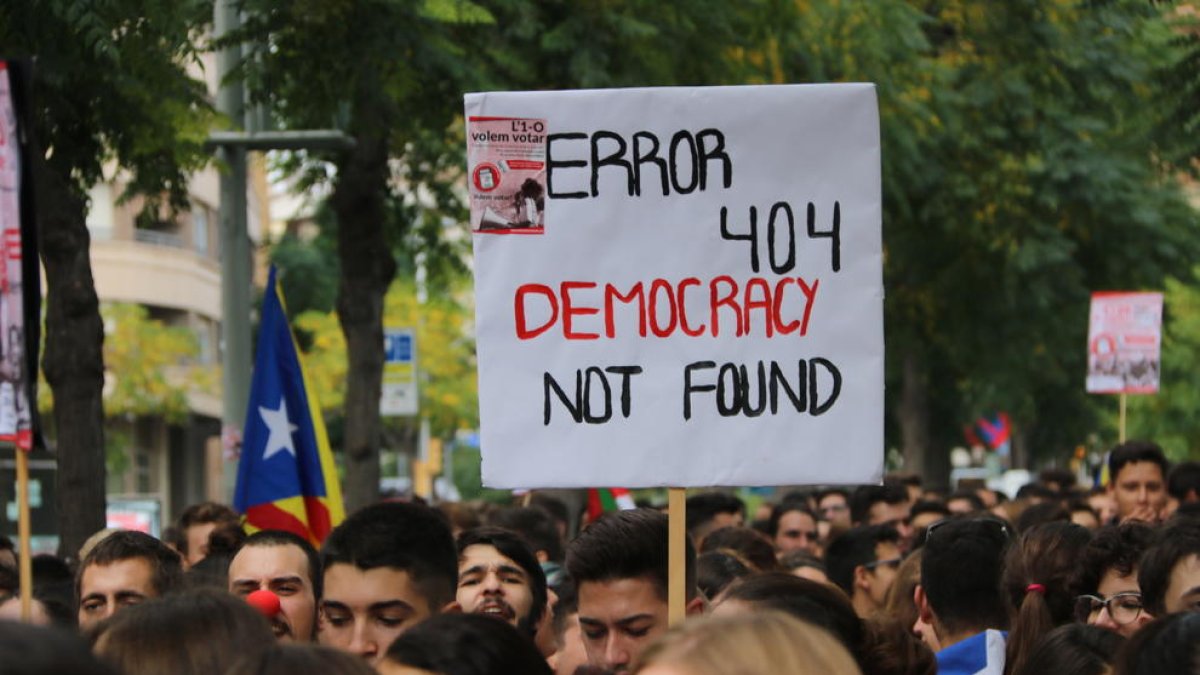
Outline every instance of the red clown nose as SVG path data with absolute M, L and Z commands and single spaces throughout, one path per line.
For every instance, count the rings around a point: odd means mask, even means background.
M 246 601 L 253 607 L 263 615 L 268 618 L 273 617 L 280 612 L 281 607 L 279 597 L 269 590 L 258 590 L 250 593 L 246 596 Z

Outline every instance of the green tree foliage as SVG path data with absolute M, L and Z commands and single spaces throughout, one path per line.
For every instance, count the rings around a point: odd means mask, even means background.
M 101 178 L 103 167 L 110 162 L 128 172 L 131 191 L 145 195 L 152 215 L 158 207 L 182 206 L 186 200 L 186 174 L 207 161 L 200 146 L 212 119 L 203 85 L 188 74 L 186 65 L 197 65 L 202 33 L 213 9 L 206 0 L 97 0 L 85 3 L 72 0 L 20 0 L 0 4 L 0 44 L 9 57 L 36 57 L 32 88 L 33 133 L 43 151 L 35 151 L 32 172 L 38 195 L 39 244 L 47 282 L 45 351 L 42 366 L 53 395 L 58 457 L 58 507 L 61 551 L 73 554 L 90 534 L 104 527 L 105 482 L 102 389 L 105 374 L 102 355 L 103 329 L 91 273 L 85 219 L 88 188 Z
M 188 392 L 201 389 L 211 392 L 215 384 L 207 370 L 192 365 L 200 350 L 194 333 L 186 327 L 167 326 L 160 321 L 151 319 L 145 306 L 121 303 L 103 305 L 102 312 L 106 328 L 104 355 L 106 370 L 104 409 L 107 417 L 126 416 L 160 416 L 170 423 L 181 423 L 189 413 Z
M 475 428 L 478 423 L 478 404 L 475 373 L 474 345 L 467 334 L 472 312 L 452 293 L 435 294 L 423 303 L 419 302 L 412 281 L 397 279 L 386 296 L 385 324 L 415 328 L 416 334 L 418 374 L 421 417 L 429 420 L 432 435 L 451 439 L 458 430 Z M 326 415 L 337 416 L 344 405 L 347 368 L 346 343 L 339 328 L 336 315 L 330 312 L 309 311 L 296 317 L 296 329 L 309 337 L 310 348 L 304 352 L 305 364 Z M 417 427 L 414 420 L 397 420 L 397 427 L 411 427 L 414 435 Z M 466 292 L 460 287 L 458 296 Z
M 1129 396 L 1127 412 L 1127 437 L 1132 438 L 1151 438 L 1159 443 L 1174 460 L 1195 459 L 1200 456 L 1200 428 L 1196 423 L 1196 410 L 1200 409 L 1200 267 L 1195 267 L 1186 281 L 1168 279 L 1165 287 L 1164 310 L 1164 330 L 1159 393 L 1155 395 Z M 1117 404 L 1114 397 L 1109 397 L 1109 409 L 1115 412 Z M 1111 428 L 1116 422 L 1116 413 L 1110 412 L 1108 421 Z
M 1091 290 L 1160 288 L 1166 276 L 1185 270 L 1197 251 L 1196 212 L 1187 206 L 1176 183 L 1154 160 L 1166 91 L 1154 86 L 1155 75 L 1179 57 L 1166 26 L 1151 4 L 1133 2 L 1077 3 L 1020 1 L 1007 3 L 945 2 L 936 4 L 928 28 L 938 86 L 930 90 L 929 107 L 937 124 L 928 136 L 917 139 L 924 170 L 893 182 L 888 209 L 886 283 L 889 289 L 889 338 L 908 353 L 888 359 L 897 364 L 911 357 L 928 365 L 926 390 L 946 399 L 937 408 L 962 420 L 991 409 L 1009 410 L 1022 426 L 1021 438 L 1035 454 L 1071 447 L 1094 424 L 1093 403 L 1082 390 L 1088 300 Z M 942 426 L 942 448 L 953 435 L 954 425 Z

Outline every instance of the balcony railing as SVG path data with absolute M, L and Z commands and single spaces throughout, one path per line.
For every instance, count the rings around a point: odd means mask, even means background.
M 182 249 L 187 248 L 182 238 L 178 235 L 171 233 L 139 228 L 134 230 L 134 240 L 140 242 L 155 245 Z

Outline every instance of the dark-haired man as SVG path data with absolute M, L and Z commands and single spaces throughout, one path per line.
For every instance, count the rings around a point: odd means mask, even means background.
M 928 529 L 922 555 L 921 582 L 914 593 L 921 623 L 932 626 L 939 649 L 937 653 L 939 675 L 1000 675 L 1004 672 L 1006 640 L 1003 632 L 1008 626 L 1008 613 L 1000 582 L 1009 536 L 1007 526 L 1001 521 L 988 518 L 941 521 Z
M 125 607 L 140 603 L 178 589 L 183 585 L 183 572 L 179 555 L 156 538 L 138 531 L 117 531 L 107 536 L 92 548 L 80 565 L 76 583 L 78 598 L 78 616 L 80 628 L 86 631 Z
M 1108 489 L 1116 503 L 1118 523 L 1133 520 L 1156 523 L 1161 521 L 1167 500 L 1166 481 L 1169 465 L 1160 447 L 1153 442 L 1133 440 L 1120 444 L 1111 451 L 1108 461 L 1109 481 Z
M 457 540 L 458 558 L 458 586 L 456 599 L 464 612 L 489 615 L 511 624 L 532 638 L 547 608 L 547 590 L 545 576 L 534 554 L 526 543 L 515 533 L 494 527 L 480 527 L 462 533 Z
M 724 527 L 743 525 L 745 516 L 745 506 L 741 499 L 733 495 L 720 492 L 705 492 L 688 497 L 686 501 L 686 528 L 696 546 L 700 546 L 704 538 L 711 532 Z
M 280 599 L 280 612 L 270 619 L 277 639 L 282 642 L 310 642 L 315 639 L 317 622 L 317 604 L 322 594 L 322 577 L 318 553 L 308 541 L 290 532 L 274 530 L 263 530 L 250 535 L 230 563 L 228 571 L 229 591 L 243 597 L 257 590 L 269 590 Z
M 368 506 L 353 514 L 331 532 L 322 549 L 323 586 L 318 633 L 319 642 L 359 655 L 374 664 L 382 660 L 390 644 L 408 628 L 440 612 L 456 610 L 457 556 L 454 541 L 446 521 L 430 508 L 416 504 L 389 502 Z
M 851 517 L 854 525 L 891 525 L 900 535 L 900 547 L 903 552 L 907 552 L 910 548 L 913 531 L 910 524 L 911 504 L 908 491 L 903 484 L 889 480 L 882 485 L 868 485 L 857 487 L 851 498 Z
M 779 553 L 784 554 L 794 551 L 804 551 L 813 554 L 817 554 L 818 534 L 817 518 L 804 503 L 785 501 L 774 508 L 768 523 L 769 534 L 775 547 Z
M 900 535 L 894 528 L 884 525 L 853 528 L 832 540 L 825 552 L 825 564 L 829 578 L 846 593 L 859 617 L 865 619 L 873 617 L 883 608 L 888 591 L 895 580 L 902 556 L 899 546 Z
M 223 526 L 239 526 L 241 517 L 229 506 L 214 502 L 203 502 L 187 507 L 178 518 L 179 543 L 185 569 L 189 568 L 204 559 L 208 553 L 209 536 L 217 528 Z
M 590 664 L 618 672 L 627 671 L 646 646 L 668 628 L 668 515 L 649 509 L 637 509 L 606 514 L 586 528 L 569 546 L 566 561 L 568 572 L 578 585 L 579 622 Z M 695 550 L 688 539 L 685 553 L 685 580 L 688 614 L 702 612 L 703 602 L 696 584 Z

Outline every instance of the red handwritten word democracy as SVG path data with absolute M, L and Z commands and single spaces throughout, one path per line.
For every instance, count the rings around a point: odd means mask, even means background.
M 805 336 L 819 286 L 819 279 L 807 280 L 801 277 L 783 277 L 772 282 L 760 277 L 750 277 L 742 287 L 732 276 L 721 275 L 704 282 L 692 276 L 674 283 L 658 277 L 647 284 L 639 281 L 625 291 L 605 282 L 599 299 L 595 290 L 602 287 L 598 282 L 562 281 L 556 290 L 547 284 L 530 283 L 519 286 L 514 295 L 515 333 L 520 340 L 534 339 L 558 325 L 564 338 L 571 340 L 595 340 L 601 338 L 601 333 L 582 331 L 575 322 L 582 317 L 601 316 L 604 328 L 603 338 L 617 338 L 616 316 L 623 311 L 636 312 L 639 336 L 665 338 L 680 334 L 696 337 L 706 334 L 716 337 L 731 330 L 736 338 L 756 334 L 769 336 L 794 334 Z M 531 303 L 541 303 L 550 316 L 539 324 L 531 326 L 527 310 Z M 803 300 L 803 310 L 784 317 L 785 299 L 788 294 Z M 687 307 L 695 307 L 698 301 L 707 306 L 707 316 L 688 316 Z

